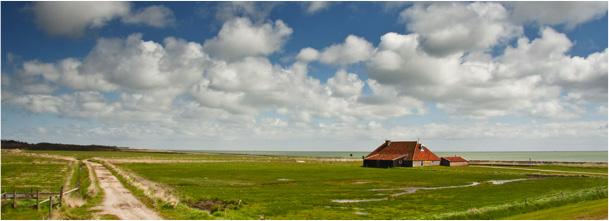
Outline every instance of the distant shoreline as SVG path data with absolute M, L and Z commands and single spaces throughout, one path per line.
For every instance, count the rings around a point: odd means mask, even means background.
M 434 152 L 439 156 L 448 156 L 457 155 L 462 156 L 469 160 L 488 161 L 504 161 L 527 162 L 533 161 L 538 162 L 572 162 L 575 164 L 584 162 L 591 163 L 607 163 L 608 151 L 532 151 L 528 152 L 522 151 L 504 151 L 500 152 L 496 151 L 482 152 Z M 238 154 L 243 155 L 270 156 L 308 157 L 325 158 L 333 158 L 344 159 L 361 160 L 361 157 L 366 155 L 370 152 L 355 151 L 351 152 L 341 151 L 230 151 L 190 150 L 188 151 L 175 151 L 178 152 L 203 153 Z

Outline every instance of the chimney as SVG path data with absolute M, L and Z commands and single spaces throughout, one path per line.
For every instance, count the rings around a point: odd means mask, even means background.
M 391 140 L 385 140 L 385 143 L 388 147 L 391 143 Z

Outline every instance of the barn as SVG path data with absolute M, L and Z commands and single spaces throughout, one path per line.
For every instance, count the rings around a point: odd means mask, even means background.
M 423 145 L 417 141 L 393 141 L 387 140 L 364 158 L 363 165 L 365 167 L 378 167 L 382 168 L 397 167 L 411 167 L 440 165 L 440 158 Z
M 465 159 L 459 156 L 454 156 L 450 157 L 442 157 L 441 160 L 440 165 L 447 166 L 466 166 L 468 165 L 468 161 Z

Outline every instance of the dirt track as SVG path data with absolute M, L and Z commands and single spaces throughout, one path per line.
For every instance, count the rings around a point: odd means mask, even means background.
M 99 181 L 100 186 L 105 193 L 103 202 L 99 209 L 102 210 L 101 214 L 109 214 L 125 220 L 156 220 L 163 219 L 152 210 L 148 208 L 141 202 L 127 189 L 120 182 L 107 168 L 100 164 L 91 162 L 91 165 L 95 172 Z

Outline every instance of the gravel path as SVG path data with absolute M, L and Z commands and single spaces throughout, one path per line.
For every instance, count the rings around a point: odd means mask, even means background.
M 100 206 L 103 214 L 110 214 L 124 220 L 158 220 L 163 219 L 157 215 L 154 211 L 148 208 L 141 202 L 131 194 L 131 192 L 123 186 L 121 182 L 106 168 L 100 164 L 91 162 L 91 165 L 95 172 L 99 181 L 101 187 L 105 193 L 103 202 Z

